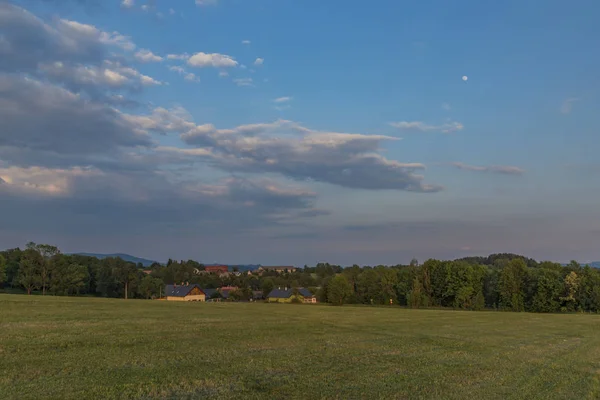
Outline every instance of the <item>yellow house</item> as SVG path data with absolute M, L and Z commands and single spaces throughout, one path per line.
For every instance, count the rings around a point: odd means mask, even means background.
M 294 289 L 290 288 L 283 288 L 285 289 L 278 288 L 271 291 L 267 297 L 267 302 L 290 303 L 296 299 L 303 303 L 317 303 L 316 297 L 307 289 L 303 288 Z
M 196 284 L 190 285 L 166 285 L 165 290 L 166 300 L 171 301 L 199 301 L 203 302 L 206 300 L 206 296 L 200 287 Z

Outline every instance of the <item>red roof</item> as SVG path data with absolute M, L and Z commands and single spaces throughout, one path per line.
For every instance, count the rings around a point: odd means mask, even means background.
M 225 265 L 213 265 L 209 266 L 205 266 L 205 270 L 209 272 L 226 272 L 228 271 L 228 267 Z

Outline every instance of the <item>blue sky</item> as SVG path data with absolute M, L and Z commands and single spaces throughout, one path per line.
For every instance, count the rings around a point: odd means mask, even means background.
M 22 246 L 28 240 L 54 243 L 66 251 L 125 252 L 156 259 L 191 258 L 207 261 L 302 265 L 325 261 L 344 264 L 406 263 L 412 258 L 450 258 L 499 252 L 516 252 L 540 259 L 588 261 L 598 259 L 600 172 L 598 131 L 600 44 L 600 4 L 593 1 L 564 2 L 556 0 L 524 2 L 436 1 L 400 2 L 256 0 L 178 1 L 92 1 L 26 0 L 0 3 L 0 117 L 7 122 L 0 132 L 0 199 L 8 211 L 0 217 L 0 247 Z

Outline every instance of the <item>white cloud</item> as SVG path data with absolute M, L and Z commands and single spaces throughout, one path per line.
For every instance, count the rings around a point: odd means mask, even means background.
M 185 69 L 179 66 L 169 66 L 169 70 L 182 74 L 184 74 L 186 72 Z
M 169 9 L 169 14 L 172 15 L 174 15 L 176 13 L 174 9 L 172 8 Z
M 205 6 L 216 5 L 218 1 L 219 0 L 195 0 L 195 4 L 198 6 Z
M 276 103 L 286 103 L 292 100 L 292 97 L 284 96 L 285 97 L 280 97 L 273 100 Z
M 226 71 L 220 71 L 218 76 L 221 77 L 225 77 L 229 76 L 229 73 Z
M 181 54 L 169 54 L 167 55 L 167 59 L 172 60 L 187 60 L 190 58 L 189 54 L 185 53 Z
M 136 52 L 134 56 L 138 61 L 146 63 L 151 62 L 160 62 L 164 59 L 163 58 L 157 55 L 156 55 L 149 50 L 145 49 L 142 49 L 137 52 Z
M 200 82 L 200 80 L 196 75 L 192 73 L 189 73 L 185 75 L 184 79 L 188 81 L 196 82 Z
M 394 122 L 390 123 L 391 126 L 402 130 L 414 131 L 427 132 L 432 131 L 436 131 L 444 133 L 450 133 L 462 130 L 464 127 L 464 125 L 458 122 L 451 122 L 440 125 L 429 125 L 419 121 L 408 122 L 406 121 L 402 121 L 400 122 Z
M 134 5 L 134 0 L 122 0 L 121 5 L 123 7 L 128 8 L 132 8 Z
M 80 23 L 76 21 L 61 19 L 59 22 L 59 29 L 64 32 L 66 31 L 72 34 L 78 35 L 90 39 L 97 40 L 101 43 L 108 45 L 114 45 L 119 47 L 126 51 L 130 51 L 134 50 L 136 46 L 129 37 L 123 35 L 116 31 L 110 32 L 102 31 L 92 25 Z M 69 46 L 69 41 L 65 43 Z
M 563 103 L 560 110 L 562 114 L 569 114 L 572 110 L 572 104 L 575 102 L 581 100 L 578 98 L 567 98 Z
M 145 5 L 147 4 L 143 5 L 142 4 L 141 9 L 144 11 L 149 11 L 149 5 Z
M 254 65 L 259 66 L 264 64 L 264 59 L 262 58 L 258 58 L 254 61 Z
M 52 79 L 64 82 L 68 85 L 72 85 L 90 87 L 106 87 L 114 89 L 128 87 L 134 89 L 140 85 L 146 86 L 151 85 L 161 85 L 162 83 L 148 76 L 142 74 L 138 71 L 130 67 L 123 67 L 120 63 L 106 60 L 101 66 L 87 65 L 71 65 L 60 62 L 48 63 L 41 63 L 39 67 L 39 71 L 43 72 Z
M 238 62 L 234 60 L 231 56 L 226 55 L 217 53 L 207 53 L 199 52 L 191 56 L 187 61 L 188 65 L 195 67 L 212 67 L 219 68 L 230 67 L 234 67 L 238 65 Z
M 511 175 L 522 175 L 526 172 L 524 170 L 518 167 L 514 166 L 502 166 L 498 165 L 488 166 L 481 166 L 469 165 L 459 162 L 455 162 L 450 164 L 459 169 L 478 172 L 485 172 L 502 174 Z
M 252 78 L 239 78 L 233 80 L 234 83 L 239 86 L 251 86 L 253 85 L 253 81 Z
M 129 51 L 133 51 L 137 46 L 131 41 L 129 37 L 122 35 L 118 32 L 115 31 L 111 33 L 106 32 L 102 32 L 100 36 L 100 41 L 105 44 L 114 45 L 120 47 L 124 50 Z
M 244 40 L 240 43 L 247 45 L 251 44 L 251 41 L 249 40 Z

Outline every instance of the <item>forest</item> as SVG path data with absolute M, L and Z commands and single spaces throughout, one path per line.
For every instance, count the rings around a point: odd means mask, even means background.
M 343 267 L 322 262 L 313 267 L 305 266 L 294 272 L 280 274 L 276 272 L 227 274 L 223 275 L 203 273 L 204 265 L 193 260 L 181 261 L 169 260 L 165 265 L 156 263 L 147 268 L 118 258 L 99 259 L 95 257 L 63 254 L 56 246 L 29 242 L 24 249 L 16 248 L 0 252 L 0 288 L 7 292 L 48 295 L 154 299 L 160 297 L 166 284 L 197 283 L 203 288 L 238 287 L 229 297 L 229 301 L 246 301 L 252 298 L 252 291 L 261 291 L 265 297 L 274 287 L 306 287 L 317 295 L 319 301 L 336 305 L 353 304 L 400 306 L 415 308 L 448 308 L 470 310 L 492 310 L 542 312 L 598 312 L 600 308 L 600 270 L 573 261 L 566 266 L 548 261 L 541 262 L 515 254 L 494 254 L 487 257 L 470 257 L 453 260 L 428 259 L 421 264 L 415 259 L 409 265 Z

